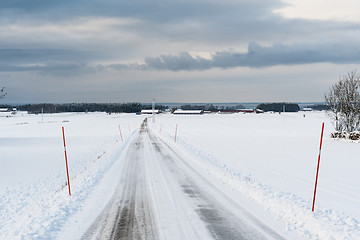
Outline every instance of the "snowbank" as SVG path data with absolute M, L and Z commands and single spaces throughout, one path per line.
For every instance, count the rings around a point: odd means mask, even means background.
M 271 114 L 264 114 L 260 115 L 250 114 L 186 116 L 163 115 L 157 118 L 157 123 L 152 127 L 160 134 L 167 137 L 168 141 L 174 142 L 175 125 L 178 124 L 177 147 L 186 150 L 199 159 L 193 163 L 206 170 L 207 172 L 260 206 L 281 221 L 286 231 L 299 232 L 302 238 L 311 239 L 360 239 L 360 207 L 360 176 L 358 172 L 360 165 L 358 158 L 360 152 L 359 143 L 348 141 L 339 141 L 331 139 L 329 135 L 334 130 L 324 112 L 310 112 L 304 117 L 303 113 Z M 321 160 L 317 195 L 314 214 L 311 210 L 321 127 L 323 120 L 325 124 L 325 135 Z
M 140 118 L 127 114 L 109 115 L 102 113 L 96 113 L 88 114 L 78 113 L 43 115 L 28 115 L 24 112 L 13 116 L 0 115 L 0 149 L 1 153 L 0 162 L 2 171 L 0 177 L 0 239 L 53 239 L 70 232 L 80 234 L 88 227 L 111 196 L 111 192 L 116 186 L 112 179 L 108 179 L 103 185 L 108 185 L 106 194 L 96 193 L 105 188 L 100 183 L 104 181 L 104 176 L 109 175 L 113 166 L 121 162 L 120 156 L 123 152 L 136 127 L 142 122 Z M 68 197 L 64 156 L 64 152 L 61 128 L 64 125 L 66 138 L 72 196 Z M 98 205 L 92 210 L 93 215 L 72 226 L 65 226 L 76 215 L 83 215 L 89 198 Z M 124 142 L 121 142 L 118 124 L 121 124 Z
M 251 212 L 258 212 L 260 208 L 277 221 L 289 238 L 295 233 L 306 239 L 360 239 L 360 182 L 359 167 L 360 143 L 343 140 L 330 139 L 329 135 L 334 129 L 325 114 L 321 112 L 308 112 L 304 118 L 303 113 L 271 114 L 240 114 L 224 115 L 216 114 L 193 116 L 176 116 L 169 114 L 156 115 L 156 124 L 150 122 L 150 128 L 180 152 L 188 155 L 189 162 L 201 172 L 209 176 L 216 185 L 220 186 L 236 199 L 247 199 L 242 202 Z M 137 134 L 135 130 L 146 116 L 138 116 L 134 114 L 74 113 L 43 115 L 31 115 L 20 113 L 14 116 L 7 113 L 0 113 L 0 162 L 1 166 L 0 183 L 0 239 L 66 239 L 83 234 L 110 199 L 120 178 L 119 173 L 131 138 Z M 315 212 L 311 212 L 311 208 L 321 126 L 325 120 L 325 132 L 322 152 Z M 72 194 L 68 197 L 61 127 L 65 127 Z M 174 143 L 175 127 L 178 123 L 177 142 Z M 118 124 L 120 124 L 124 141 L 121 141 Z

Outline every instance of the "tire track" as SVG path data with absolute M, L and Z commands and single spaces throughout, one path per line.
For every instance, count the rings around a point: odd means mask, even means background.
M 193 167 L 166 143 L 159 139 L 149 132 L 149 137 L 155 150 L 160 154 L 162 163 L 177 180 L 184 193 L 194 205 L 195 210 L 206 225 L 210 233 L 214 239 L 275 239 L 280 240 L 285 238 L 260 221 L 239 205 L 227 196 L 219 189 L 213 185 L 193 168 Z
M 247 240 L 270 239 L 280 240 L 285 238 L 263 223 L 225 194 L 197 171 L 180 155 L 165 142 L 155 136 L 147 127 L 147 122 L 145 118 L 139 133 L 130 146 L 127 153 L 126 162 L 121 172 L 121 178 L 118 189 L 113 199 L 104 210 L 97 220 L 83 237 L 83 239 L 189 239 L 243 239 Z
M 153 203 L 149 189 L 149 182 L 146 175 L 145 166 L 144 148 L 143 141 L 143 137 L 147 131 L 145 128 L 146 122 L 145 120 L 141 127 L 140 133 L 130 146 L 126 159 L 127 162 L 123 170 L 120 174 L 123 176 L 119 184 L 119 187 L 113 199 L 83 237 L 85 239 L 158 239 L 158 235 L 156 219 L 154 216 Z

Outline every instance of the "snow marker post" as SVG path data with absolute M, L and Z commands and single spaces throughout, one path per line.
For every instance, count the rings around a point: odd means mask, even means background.
M 324 126 L 324 121 L 322 124 L 321 136 L 320 140 L 320 144 L 318 158 L 317 170 L 316 175 L 315 184 L 313 200 L 312 208 L 312 212 L 314 212 L 314 207 L 316 194 L 318 178 L 319 169 L 320 161 L 321 152 L 323 136 Z
M 120 133 L 121 139 L 122 143 L 123 141 L 123 139 L 120 125 L 118 125 Z
M 176 124 L 175 137 L 175 143 L 176 141 L 177 133 L 178 125 L 179 124 Z
M 69 177 L 68 165 L 67 160 L 67 156 L 66 147 L 65 138 L 64 127 L 62 127 L 63 139 L 64 145 L 65 161 L 66 165 L 67 177 L 68 184 L 69 194 L 71 196 L 70 184 Z

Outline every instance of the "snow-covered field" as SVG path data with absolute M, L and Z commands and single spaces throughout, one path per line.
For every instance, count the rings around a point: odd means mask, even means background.
M 304 118 L 303 113 L 269 114 L 234 114 L 230 115 L 214 114 L 198 116 L 176 116 L 169 114 L 157 115 L 155 125 L 149 120 L 149 126 L 157 136 L 165 141 L 177 151 L 189 157 L 191 164 L 200 172 L 212 179 L 214 184 L 222 187 L 227 194 L 265 222 L 274 221 L 285 236 L 291 239 L 360 239 L 360 181 L 359 168 L 360 143 L 356 142 L 332 140 L 328 137 L 333 128 L 325 112 L 308 112 Z M 80 238 L 112 197 L 121 176 L 119 174 L 131 141 L 138 133 L 138 129 L 146 116 L 138 116 L 134 114 L 74 113 L 36 115 L 0 113 L 0 164 L 1 168 L 0 181 L 0 239 L 67 239 Z M 311 209 L 321 127 L 324 120 L 325 129 L 315 209 L 314 214 Z M 68 196 L 61 127 L 65 127 L 72 196 Z M 178 127 L 176 144 L 174 138 L 176 123 Z M 122 131 L 123 142 L 120 137 L 119 123 Z

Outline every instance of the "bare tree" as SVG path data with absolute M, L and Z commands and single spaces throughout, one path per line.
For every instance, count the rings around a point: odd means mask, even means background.
M 329 92 L 325 94 L 325 100 L 329 107 L 330 113 L 331 114 L 329 114 L 332 120 L 335 125 L 335 130 L 340 132 L 343 131 L 343 125 L 341 121 L 340 98 L 339 100 L 340 90 L 339 84 L 336 84 L 331 86 Z
M 330 114 L 332 119 L 335 124 L 335 129 L 340 132 L 345 131 L 349 133 L 354 131 L 359 130 L 360 124 L 360 75 L 356 71 L 352 71 L 346 75 L 341 78 L 338 82 L 331 86 L 329 92 L 325 94 L 325 100 L 330 108 Z
M 5 88 L 6 87 L 2 87 L 1 89 L 0 87 L 0 99 L 4 98 L 7 93 L 4 92 Z
M 349 73 L 343 81 L 344 82 L 343 86 L 344 92 L 342 95 L 344 99 L 342 107 L 342 111 L 344 115 L 345 124 L 347 132 L 351 132 L 359 129 L 360 119 L 360 95 L 359 91 L 360 83 L 360 76 L 354 71 Z

